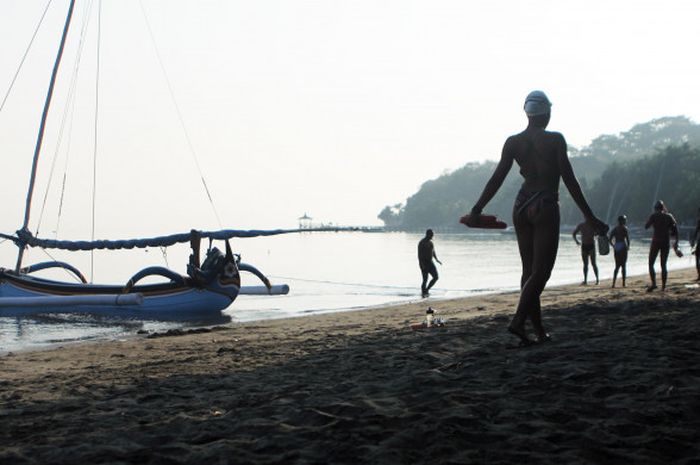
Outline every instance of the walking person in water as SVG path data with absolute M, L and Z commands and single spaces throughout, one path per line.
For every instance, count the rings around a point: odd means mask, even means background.
M 585 221 L 576 226 L 572 234 L 574 240 L 581 248 L 581 255 L 583 263 L 583 267 L 584 279 L 582 284 L 587 286 L 588 266 L 589 259 L 594 272 L 596 280 L 596 285 L 599 284 L 599 276 L 596 261 L 595 238 L 596 235 L 593 227 Z M 577 233 L 581 233 L 581 243 L 577 238 Z
M 613 247 L 614 252 L 615 266 L 612 284 L 612 288 L 615 288 L 618 271 L 621 270 L 622 282 L 622 287 L 626 287 L 626 266 L 628 251 L 630 246 L 629 233 L 625 223 L 627 219 L 625 215 L 618 216 L 618 224 L 610 233 L 609 239 L 610 243 Z
M 503 148 L 500 161 L 478 200 L 471 211 L 467 226 L 478 226 L 480 213 L 500 188 L 514 162 L 518 164 L 524 181 L 514 203 L 513 218 L 522 265 L 521 292 L 516 312 L 507 330 L 518 337 L 522 346 L 551 339 L 542 322 L 540 296 L 551 274 L 555 261 L 559 242 L 560 222 L 558 195 L 560 179 L 562 179 L 572 197 L 588 222 L 597 234 L 605 234 L 608 226 L 595 217 L 584 196 L 568 159 L 566 141 L 560 133 L 545 131 L 550 119 L 551 103 L 542 91 L 533 91 L 526 97 L 524 109 L 529 121 L 525 131 L 507 138 Z M 526 333 L 525 326 L 528 317 L 536 333 L 536 341 L 531 340 Z
M 434 236 L 432 229 L 428 229 L 424 238 L 419 241 L 418 246 L 418 255 L 419 265 L 422 276 L 421 292 L 423 298 L 429 297 L 429 291 L 438 280 L 438 273 L 433 259 L 442 265 L 442 263 L 437 257 L 432 239 Z M 431 281 L 426 285 L 428 279 L 428 275 L 432 277 Z
M 647 288 L 647 292 L 651 292 L 657 288 L 656 282 L 655 263 L 656 259 L 660 254 L 660 260 L 662 284 L 662 291 L 666 289 L 667 275 L 667 261 L 670 249 L 670 237 L 674 236 L 674 250 L 678 250 L 678 238 L 677 225 L 675 219 L 667 210 L 663 201 L 659 200 L 654 204 L 654 212 L 649 218 L 645 225 L 645 230 L 653 226 L 653 233 L 649 255 L 649 271 L 651 283 Z

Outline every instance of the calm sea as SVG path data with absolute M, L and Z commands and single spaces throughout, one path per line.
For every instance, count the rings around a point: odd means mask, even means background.
M 358 233 L 309 233 L 235 241 L 235 249 L 242 254 L 243 261 L 253 264 L 270 277 L 274 284 L 287 283 L 291 289 L 287 296 L 241 296 L 223 313 L 234 322 L 302 316 L 379 306 L 420 300 L 420 273 L 417 265 L 416 246 L 422 235 L 406 233 Z M 451 298 L 518 289 L 520 274 L 520 261 L 514 235 L 506 232 L 479 234 L 436 234 L 434 241 L 437 255 L 444 264 L 438 267 L 440 279 L 431 292 L 430 302 Z M 112 321 L 72 315 L 52 315 L 24 319 L 0 318 L 0 352 L 23 350 L 87 340 L 119 339 L 135 334 L 138 330 L 159 331 L 180 327 L 176 324 L 138 321 Z M 569 234 L 563 234 L 550 285 L 580 282 L 582 278 L 580 251 Z M 627 269 L 630 275 L 646 273 L 649 242 L 645 240 L 632 240 Z M 693 266 L 688 244 L 681 243 L 686 256 L 680 259 L 672 255 L 669 259 L 669 268 L 674 269 Z M 612 277 L 614 262 L 612 255 L 598 257 L 601 279 Z M 181 267 L 171 257 L 169 266 L 184 274 L 185 249 L 181 254 Z M 252 275 L 244 274 L 244 284 L 259 285 Z

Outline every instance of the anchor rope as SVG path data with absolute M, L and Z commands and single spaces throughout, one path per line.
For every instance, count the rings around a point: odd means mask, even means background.
M 327 284 L 345 286 L 351 286 L 371 288 L 382 289 L 392 289 L 415 290 L 417 286 L 398 286 L 374 284 L 360 283 L 347 282 L 327 280 L 322 280 L 299 278 L 284 276 L 276 276 L 270 275 L 269 277 L 274 279 L 304 282 L 322 284 Z M 467 292 L 480 291 L 484 289 L 461 289 L 439 288 L 434 289 L 445 291 L 454 292 Z

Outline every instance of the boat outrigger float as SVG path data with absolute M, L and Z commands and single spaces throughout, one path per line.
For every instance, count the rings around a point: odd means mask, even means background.
M 241 294 L 256 294 L 279 295 L 289 293 L 288 285 L 273 285 L 257 268 L 240 261 L 240 255 L 234 254 L 229 243 L 229 238 L 265 236 L 296 232 L 292 230 L 249 231 L 227 230 L 208 232 L 192 231 L 188 233 L 153 238 L 115 241 L 61 241 L 38 239 L 25 230 L 14 236 L 0 234 L 1 238 L 10 239 L 22 249 L 27 246 L 68 250 L 125 249 L 166 246 L 189 241 L 192 248 L 186 277 L 162 266 L 147 267 L 135 274 L 123 285 L 109 285 L 89 284 L 82 273 L 70 264 L 59 261 L 43 262 L 13 270 L 0 268 L 0 316 L 21 316 L 42 313 L 85 313 L 132 318 L 167 320 L 203 319 L 217 316 Z M 51 268 L 59 268 L 71 273 L 79 282 L 62 282 L 32 276 L 32 273 Z M 215 247 L 208 248 L 205 260 L 200 263 L 200 244 L 202 238 L 225 241 L 225 254 Z M 253 273 L 265 286 L 241 286 L 241 272 Z M 152 284 L 140 284 L 140 280 L 150 276 L 166 277 L 167 282 Z
M 0 268 L 0 317 L 50 313 L 87 313 L 110 316 L 165 320 L 203 319 L 218 316 L 241 294 L 286 294 L 290 289 L 285 285 L 274 286 L 257 268 L 240 261 L 240 256 L 232 252 L 228 239 L 267 236 L 297 232 L 301 230 L 225 230 L 206 232 L 193 230 L 187 233 L 143 239 L 123 240 L 66 241 L 42 239 L 34 236 L 28 228 L 37 169 L 50 103 L 76 0 L 71 0 L 49 85 L 35 147 L 23 225 L 15 234 L 0 234 L 0 238 L 13 241 L 19 249 L 17 263 L 13 269 Z M 78 251 L 105 249 L 111 250 L 153 247 L 165 247 L 189 242 L 192 248 L 186 276 L 164 267 L 154 266 L 143 269 L 122 285 L 103 285 L 88 283 L 83 274 L 70 264 L 54 260 L 22 267 L 24 251 L 29 247 Z M 62 269 L 74 276 L 76 282 L 65 282 L 37 277 L 32 273 L 53 268 Z M 251 273 L 259 278 L 265 286 L 241 286 L 241 272 Z M 200 263 L 200 246 L 202 238 L 210 241 L 204 261 Z M 165 278 L 164 282 L 149 284 L 140 282 L 144 278 L 153 276 Z M 216 240 L 225 242 L 225 253 L 211 245 Z

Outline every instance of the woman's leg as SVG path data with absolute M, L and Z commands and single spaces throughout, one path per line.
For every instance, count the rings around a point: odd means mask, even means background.
M 667 274 L 667 261 L 669 254 L 670 248 L 662 248 L 660 251 L 661 279 L 662 277 L 662 290 L 665 290 L 666 286 L 668 272 Z
M 521 281 L 521 291 L 530 277 L 532 270 L 534 239 L 534 228 L 527 220 L 523 214 L 514 213 L 513 218 L 513 223 L 515 228 L 522 268 Z M 525 321 L 527 317 L 527 313 L 525 309 L 519 305 L 513 318 L 509 326 L 509 330 L 523 339 L 528 339 L 525 335 Z
M 621 254 L 621 258 L 622 278 L 622 286 L 626 288 L 626 270 L 627 254 L 627 250 L 625 249 Z
M 587 283 L 588 265 L 588 255 L 589 255 L 585 245 L 581 244 L 581 254 L 583 265 L 583 269 L 584 279 L 582 284 L 586 285 Z
M 551 274 L 555 261 L 558 248 L 559 234 L 559 211 L 557 203 L 552 202 L 543 205 L 538 215 L 534 220 L 530 231 L 532 248 L 528 251 L 531 255 L 529 274 L 526 280 L 524 272 L 520 298 L 515 318 L 511 325 L 518 329 L 524 328 L 524 316 L 530 317 L 539 339 L 547 336 L 541 321 L 541 315 L 540 296 Z M 523 258 L 521 248 L 521 258 Z
M 596 285 L 599 284 L 599 276 L 598 269 L 596 261 L 596 255 L 595 244 L 591 249 L 590 253 L 590 257 L 591 265 L 593 269 L 596 281 Z
M 649 286 L 648 290 L 652 290 L 656 288 L 656 277 L 654 265 L 659 252 L 658 246 L 652 241 L 650 248 L 648 263 L 649 269 L 649 273 L 651 281 L 651 285 Z
M 621 266 L 621 261 L 620 257 L 621 253 L 619 252 L 615 252 L 614 255 L 615 262 L 614 275 L 613 273 L 612 288 L 616 287 L 615 286 L 618 272 L 620 270 Z

